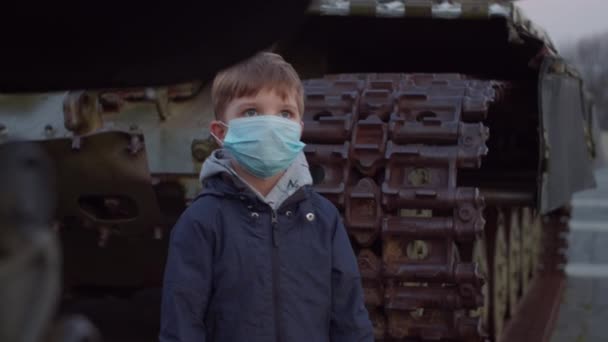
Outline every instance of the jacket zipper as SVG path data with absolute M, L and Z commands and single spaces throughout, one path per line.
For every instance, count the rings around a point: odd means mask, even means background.
M 279 232 L 277 212 L 276 210 L 272 210 L 271 213 L 272 234 L 273 246 L 272 250 L 273 278 L 273 294 L 275 325 L 275 334 L 277 342 L 281 341 L 280 326 L 280 320 L 279 313 L 280 313 L 278 284 L 279 282 Z
M 277 212 L 274 210 L 272 210 L 271 214 L 272 232 L 272 236 L 273 244 L 275 248 L 279 246 L 279 238 L 278 225 L 278 221 Z

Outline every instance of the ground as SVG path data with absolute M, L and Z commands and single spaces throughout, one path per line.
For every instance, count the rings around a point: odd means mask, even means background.
M 598 189 L 582 193 L 576 196 L 573 202 L 573 214 L 569 239 L 569 263 L 566 269 L 568 276 L 566 291 L 562 303 L 560 313 L 552 342 L 601 342 L 608 341 L 608 169 L 603 169 L 597 172 Z

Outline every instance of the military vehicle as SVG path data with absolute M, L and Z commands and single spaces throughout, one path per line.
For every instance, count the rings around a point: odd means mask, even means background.
M 560 56 L 546 34 L 525 17 L 512 1 L 466 0 L 458 1 L 404 0 L 400 1 L 328 0 L 314 3 L 298 31 L 273 45 L 302 75 L 306 92 L 303 141 L 317 191 L 329 198 L 341 211 L 359 261 L 368 308 L 378 341 L 540 341 L 547 340 L 563 288 L 565 236 L 568 230 L 569 202 L 574 192 L 594 186 L 593 166 L 600 153 L 593 112 L 585 99 L 582 79 Z M 0 133 L 15 132 L 39 143 L 54 160 L 58 192 L 56 231 L 63 245 L 65 290 L 74 293 L 95 289 L 102 292 L 128 294 L 143 288 L 161 286 L 169 232 L 176 219 L 200 190 L 198 175 L 203 161 L 216 146 L 208 134 L 207 125 L 213 118 L 207 83 L 193 82 L 178 85 L 89 90 L 5 98 L 0 102 Z
M 61 290 L 62 256 L 54 222 L 64 220 L 56 215 L 56 184 L 53 164 L 61 166 L 65 160 L 48 157 L 46 142 L 65 135 L 55 135 L 55 126 L 63 125 L 64 118 L 55 117 L 58 94 L 28 95 L 23 93 L 58 91 L 91 87 L 100 88 L 166 84 L 195 79 L 206 82 L 219 70 L 262 49 L 297 26 L 309 5 L 310 0 L 233 0 L 229 2 L 209 2 L 160 4 L 150 3 L 105 1 L 103 5 L 66 3 L 40 4 L 36 6 L 14 3 L 6 8 L 12 14 L 0 23 L 0 35 L 4 51 L 0 58 L 0 103 L 0 273 L 0 341 L 32 342 L 36 341 L 65 342 L 101 341 L 99 332 L 83 315 L 56 315 Z M 65 126 L 77 131 L 88 130 L 88 123 L 67 120 Z M 179 97 L 186 90 L 177 88 L 177 94 L 159 91 L 157 96 Z M 218 31 L 219 26 L 232 28 Z M 282 26 L 282 31 L 276 31 L 276 25 Z M 42 136 L 38 128 L 43 123 Z M 136 98 L 142 94 L 134 92 Z M 257 10 L 256 16 L 249 15 Z

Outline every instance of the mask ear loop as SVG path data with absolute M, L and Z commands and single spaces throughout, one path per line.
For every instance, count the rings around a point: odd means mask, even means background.
M 213 132 L 209 132 L 210 135 L 215 139 L 217 144 L 221 147 L 223 148 L 223 141 L 216 136 Z M 229 125 L 221 121 L 218 122 L 223 125 L 225 127 L 229 129 Z

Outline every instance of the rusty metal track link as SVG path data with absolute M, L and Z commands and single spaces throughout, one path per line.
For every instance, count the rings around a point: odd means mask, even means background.
M 426 340 L 479 341 L 483 339 L 479 318 L 469 313 L 484 304 L 481 289 L 483 281 L 475 263 L 463 261 L 463 255 L 471 255 L 474 242 L 481 238 L 485 222 L 483 217 L 484 201 L 478 189 L 457 186 L 457 170 L 464 168 L 479 168 L 487 149 L 488 129 L 480 122 L 487 116 L 491 104 L 499 99 L 501 86 L 498 82 L 473 80 L 457 74 L 376 74 L 354 75 L 331 75 L 325 78 L 305 81 L 306 107 L 303 139 L 307 144 L 305 151 L 310 164 L 317 190 L 340 208 L 358 254 L 368 308 L 374 323 L 376 340 L 402 340 L 411 338 Z

